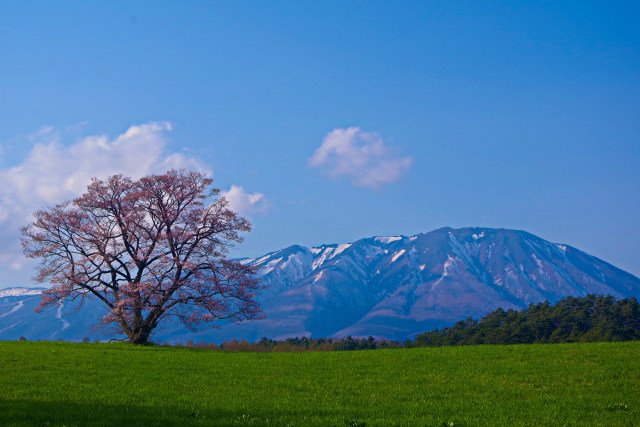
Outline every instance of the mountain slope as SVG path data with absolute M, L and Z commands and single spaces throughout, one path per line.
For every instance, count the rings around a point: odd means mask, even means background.
M 640 279 L 573 247 L 551 243 L 524 231 L 482 228 L 443 229 L 408 237 L 375 237 L 362 239 L 350 244 L 328 245 L 311 248 L 295 245 L 246 262 L 259 267 L 258 271 L 267 289 L 260 298 L 268 319 L 237 324 L 194 334 L 177 325 L 167 325 L 158 334 L 159 339 L 174 341 L 221 340 L 234 337 L 254 340 L 264 336 L 275 338 L 294 336 L 373 336 L 404 339 L 433 328 L 446 325 L 468 316 L 479 317 L 499 307 L 517 309 L 544 300 L 554 302 L 565 296 L 582 296 L 589 293 L 610 294 L 617 297 L 640 296 Z M 6 330 L 8 320 L 17 318 L 18 311 L 0 318 L 0 339 L 9 339 L 22 330 L 18 325 Z M 7 306 L 0 297 L 0 316 L 17 305 L 19 297 L 10 297 L 15 301 Z M 58 329 L 55 336 L 68 337 L 66 332 Z

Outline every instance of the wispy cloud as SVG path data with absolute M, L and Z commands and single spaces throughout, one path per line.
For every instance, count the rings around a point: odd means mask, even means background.
M 59 135 L 56 131 L 55 133 L 55 128 L 52 126 L 47 125 L 42 127 L 37 131 L 32 133 L 27 136 L 27 139 L 32 142 L 39 140 L 42 141 L 42 140 L 45 136 L 54 137 L 59 136 Z
M 265 212 L 268 208 L 268 203 L 263 193 L 258 192 L 248 193 L 242 186 L 232 185 L 228 191 L 221 192 L 221 195 L 228 201 L 230 209 L 240 213 L 241 214 L 245 214 L 259 212 Z
M 19 244 L 18 229 L 29 222 L 33 211 L 43 207 L 76 197 L 85 190 L 92 177 L 105 178 L 116 173 L 137 178 L 153 173 L 161 173 L 171 168 L 197 170 L 212 176 L 210 168 L 198 159 L 185 153 L 170 152 L 166 149 L 167 143 L 166 134 L 173 128 L 169 122 L 150 122 L 144 124 L 132 126 L 123 133 L 114 138 L 103 135 L 86 136 L 69 145 L 62 142 L 68 135 L 66 130 L 60 131 L 49 126 L 44 127 L 27 138 L 33 145 L 27 156 L 20 164 L 0 170 L 0 241 L 4 243 L 0 248 L 0 264 L 16 269 L 20 269 L 24 261 Z M 233 186 L 229 191 L 230 197 L 241 208 L 257 205 L 264 196 L 259 193 L 248 194 L 240 187 Z
M 315 168 L 325 168 L 332 177 L 336 178 L 344 176 L 349 177 L 355 186 L 377 189 L 384 185 L 397 181 L 411 168 L 414 160 L 410 157 L 401 157 L 385 144 L 381 136 L 375 133 L 362 131 L 359 127 L 350 127 L 345 129 L 338 128 L 327 134 L 321 145 L 309 160 L 309 166 Z

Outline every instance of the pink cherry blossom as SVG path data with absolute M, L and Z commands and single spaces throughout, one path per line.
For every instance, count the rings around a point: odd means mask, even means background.
M 192 330 L 215 326 L 222 319 L 238 322 L 243 320 L 261 318 L 262 312 L 255 298 L 262 287 L 256 277 L 254 268 L 227 258 L 229 247 L 243 241 L 239 233 L 251 231 L 251 224 L 228 208 L 228 204 L 217 189 L 208 189 L 213 181 L 198 172 L 172 170 L 164 174 L 147 176 L 136 181 L 117 174 L 105 180 L 94 179 L 84 194 L 74 200 L 35 212 L 33 222 L 21 229 L 25 255 L 39 260 L 36 280 L 54 285 L 44 293 L 38 311 L 71 299 L 82 303 L 86 297 L 97 298 L 110 309 L 103 321 L 105 325 L 113 325 L 133 343 L 145 343 L 155 328 L 165 319 L 175 318 Z

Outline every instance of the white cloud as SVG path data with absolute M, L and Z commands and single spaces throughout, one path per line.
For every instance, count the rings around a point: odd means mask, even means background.
M 42 140 L 43 137 L 48 136 L 57 135 L 55 132 L 55 128 L 52 126 L 47 126 L 44 126 L 37 131 L 29 135 L 28 135 L 27 139 L 32 142 L 38 140 Z
M 165 134 L 172 129 L 169 122 L 151 122 L 145 124 L 132 126 L 124 133 L 112 139 L 104 135 L 87 136 L 70 145 L 65 145 L 61 141 L 65 135 L 51 127 L 44 127 L 27 138 L 34 145 L 24 161 L 12 167 L 0 169 L 0 242 L 0 265 L 4 264 L 18 270 L 25 261 L 21 253 L 18 231 L 19 227 L 28 223 L 34 210 L 75 197 L 85 190 L 92 177 L 104 178 L 117 173 L 136 178 L 153 173 L 161 173 L 172 168 L 196 169 L 211 176 L 211 170 L 198 159 L 184 154 L 167 152 Z
M 242 186 L 232 185 L 228 191 L 223 191 L 219 194 L 222 196 L 228 201 L 230 209 L 241 214 L 245 214 L 257 212 L 265 212 L 268 208 L 268 204 L 264 194 L 259 192 L 247 193 Z
M 377 133 L 365 132 L 358 127 L 350 127 L 345 129 L 335 129 L 326 135 L 321 145 L 309 160 L 309 167 L 323 167 L 327 169 L 330 175 L 335 178 L 343 176 L 349 177 L 355 186 L 377 189 L 384 185 L 397 181 L 409 170 L 414 160 L 410 157 L 398 157 L 385 144 L 382 138 Z

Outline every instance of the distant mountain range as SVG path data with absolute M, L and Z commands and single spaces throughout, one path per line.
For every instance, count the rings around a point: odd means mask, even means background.
M 442 229 L 413 236 L 365 238 L 349 244 L 335 244 L 309 248 L 296 245 L 244 262 L 259 267 L 258 273 L 267 287 L 259 299 L 267 316 L 265 320 L 223 325 L 219 328 L 193 334 L 179 325 L 165 325 L 154 339 L 171 342 L 198 341 L 219 342 L 231 338 L 255 340 L 264 336 L 279 339 L 298 336 L 371 336 L 398 339 L 412 338 L 422 332 L 453 323 L 468 316 L 478 318 L 497 308 L 520 309 L 532 303 L 548 300 L 553 303 L 566 296 L 583 296 L 590 293 L 609 294 L 618 297 L 640 296 L 640 279 L 571 246 L 552 243 L 523 231 L 484 228 Z M 37 315 L 33 310 L 41 298 L 32 291 L 14 287 L 13 290 L 0 290 L 0 339 L 52 339 L 81 340 L 85 337 L 104 338 L 101 334 L 91 334 L 90 329 L 106 311 L 97 303 L 91 303 L 78 312 L 70 313 L 62 306 Z

